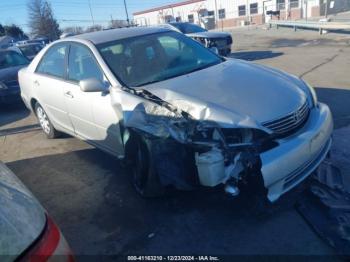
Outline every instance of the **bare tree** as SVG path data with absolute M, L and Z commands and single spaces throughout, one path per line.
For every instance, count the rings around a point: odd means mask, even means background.
M 4 36 L 5 35 L 5 31 L 4 27 L 0 24 L 0 36 Z
M 43 36 L 48 37 L 51 41 L 59 38 L 61 31 L 60 33 L 59 25 L 57 21 L 54 17 L 52 9 L 50 3 L 46 0 L 31 0 L 28 2 L 29 22 L 29 26 L 32 32 L 31 33 L 35 36 Z
M 3 27 L 4 31 L 4 34 L 12 37 L 16 39 L 17 40 L 21 40 L 26 38 L 27 37 L 24 33 L 22 29 L 18 26 L 14 24 L 10 25 L 6 25 Z

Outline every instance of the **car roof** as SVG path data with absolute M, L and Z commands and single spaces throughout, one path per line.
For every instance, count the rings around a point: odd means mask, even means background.
M 74 39 L 78 39 L 87 40 L 95 44 L 99 44 L 118 40 L 128 38 L 145 35 L 156 33 L 166 32 L 170 31 L 169 29 L 157 27 L 134 27 L 130 28 L 125 28 L 111 29 L 107 30 L 88 33 L 78 35 L 65 38 L 63 39 L 65 40 Z

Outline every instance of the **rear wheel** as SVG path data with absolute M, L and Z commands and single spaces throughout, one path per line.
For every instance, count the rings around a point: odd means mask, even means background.
M 127 160 L 129 165 L 132 172 L 132 178 L 133 184 L 136 190 L 141 196 L 146 197 L 158 197 L 164 195 L 165 190 L 160 181 L 156 170 L 154 166 L 152 152 L 152 141 L 135 134 L 133 134 L 127 144 L 126 148 Z
M 59 137 L 60 133 L 60 132 L 56 130 L 53 126 L 46 113 L 42 107 L 39 103 L 36 103 L 35 106 L 35 112 L 38 119 L 41 127 L 47 137 L 47 138 L 51 139 Z

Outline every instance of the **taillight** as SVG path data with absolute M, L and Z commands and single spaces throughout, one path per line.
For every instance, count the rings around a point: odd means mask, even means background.
M 39 262 L 45 262 L 50 260 L 55 255 L 55 261 L 74 262 L 74 258 L 72 253 L 67 243 L 56 224 L 54 222 L 48 215 L 47 220 L 46 226 L 43 232 L 40 236 L 38 240 L 30 247 L 20 259 L 20 261 Z

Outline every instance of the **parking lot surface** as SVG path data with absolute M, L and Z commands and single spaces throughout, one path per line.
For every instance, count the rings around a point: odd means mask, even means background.
M 248 200 L 234 199 L 224 194 L 219 190 L 201 190 L 194 192 L 178 192 L 166 198 L 154 199 L 144 199 L 138 196 L 130 182 L 129 174 L 120 161 L 68 135 L 56 140 L 47 140 L 40 130 L 36 118 L 21 105 L 0 109 L 0 157 L 28 187 L 48 211 L 63 231 L 75 254 L 80 255 L 170 254 L 255 255 L 333 255 L 337 253 L 316 235 L 294 208 L 294 202 L 299 196 L 298 191 L 288 194 L 275 204 L 265 214 L 257 214 Z M 290 29 L 268 30 L 251 28 L 232 31 L 234 42 L 232 57 L 272 66 L 301 77 L 315 87 L 320 101 L 328 103 L 334 115 L 335 129 L 333 150 L 338 158 L 334 160 L 344 174 L 349 173 L 349 151 L 346 146 L 350 122 L 350 35 L 334 34 L 320 35 L 313 31 L 299 31 L 295 32 Z M 103 260 L 113 260 L 117 257 L 105 256 Z

